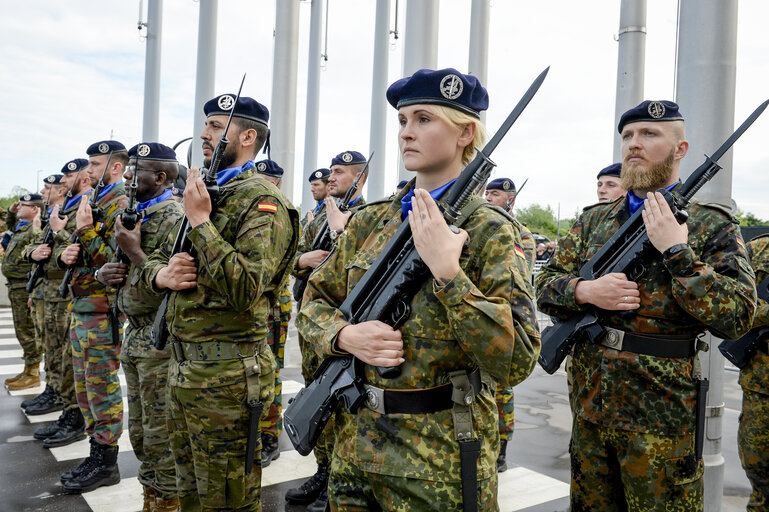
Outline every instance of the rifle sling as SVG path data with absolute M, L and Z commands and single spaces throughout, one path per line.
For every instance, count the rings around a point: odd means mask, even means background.
M 627 332 L 612 328 L 604 327 L 606 333 L 598 343 L 603 346 L 620 351 L 625 351 L 657 357 L 672 358 L 692 358 L 696 353 L 696 338 L 688 335 L 684 336 L 671 336 L 642 334 Z

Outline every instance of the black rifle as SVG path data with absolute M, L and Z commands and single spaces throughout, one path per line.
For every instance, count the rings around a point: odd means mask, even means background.
M 102 212 L 97 203 L 99 195 L 105 186 L 103 179 L 109 167 L 113 153 L 110 152 L 103 171 L 96 188 L 92 191 L 92 195 L 89 199 L 89 205 L 91 209 L 93 222 L 95 226 Z M 69 285 L 73 275 L 76 264 L 69 265 L 58 289 L 58 293 L 61 298 L 67 298 Z M 76 227 L 71 236 L 68 243 L 71 245 L 76 242 L 78 236 Z
M 521 186 L 515 193 L 511 199 L 507 202 L 504 208 L 505 211 L 509 213 L 511 210 L 512 206 L 516 199 L 519 194 L 525 186 L 528 181 L 528 177 Z
M 760 326 L 750 329 L 747 333 L 737 340 L 723 340 L 718 347 L 723 356 L 738 368 L 744 368 L 762 345 L 766 347 L 767 340 L 769 340 L 769 326 Z M 769 277 L 761 282 L 757 287 L 757 294 L 759 299 L 765 301 L 769 301 Z
M 660 254 L 653 246 L 649 240 L 642 216 L 643 206 L 635 212 L 603 246 L 580 270 L 579 277 L 588 280 L 593 280 L 610 273 L 625 273 L 630 280 L 636 281 L 646 272 L 645 263 L 659 258 Z M 581 337 L 586 337 L 591 343 L 598 343 L 603 336 L 605 331 L 599 322 L 600 311 L 595 307 L 586 312 L 574 314 L 563 320 L 556 320 L 553 325 L 543 330 L 541 340 L 541 350 L 538 362 L 547 373 L 553 374 L 559 367 L 576 342 Z M 674 195 L 664 189 L 659 190 L 665 197 L 679 223 L 685 222 L 688 216 L 684 210 L 695 193 L 711 179 L 721 168 L 717 162 L 735 142 L 765 110 L 769 99 L 759 106 L 721 146 L 711 157 L 705 156 L 705 162 L 695 169 Z
M 397 329 L 407 320 L 411 312 L 410 303 L 431 274 L 415 248 L 408 216 L 339 308 L 349 323 L 354 324 L 372 320 L 379 320 Z M 284 424 L 292 444 L 300 453 L 307 452 L 313 446 L 328 419 L 342 398 L 351 414 L 355 412 L 365 397 L 362 363 L 352 356 L 326 358 L 315 374 L 313 382 L 289 402 L 284 414 Z M 495 165 L 490 159 L 490 155 L 531 100 L 548 74 L 549 67 L 537 77 L 492 139 L 476 156 L 444 194 L 444 218 L 454 231 L 459 232 L 454 225 L 462 208 L 478 188 L 487 180 Z M 386 379 L 400 375 L 400 367 L 377 368 L 378 373 Z
M 213 152 L 209 168 L 201 168 L 200 172 L 211 200 L 212 213 L 216 206 L 219 195 L 219 189 L 216 179 L 216 175 L 219 169 L 223 155 L 229 142 L 227 135 L 242 89 L 245 78 L 245 73 L 231 110 L 227 123 Z M 161 350 L 165 348 L 169 333 L 165 316 L 169 305 L 170 296 L 174 291 L 169 289 L 165 294 L 154 319 L 152 330 L 152 340 L 156 349 Z M 192 243 L 188 237 L 191 227 L 185 215 L 179 222 L 179 228 L 169 258 L 176 254 L 185 252 L 191 253 L 193 249 Z
M 314 238 L 310 251 L 321 250 L 330 251 L 332 247 L 332 241 L 328 224 L 328 216 L 322 225 Z M 359 174 L 350 188 L 346 193 L 339 205 L 340 211 L 345 212 L 349 211 L 350 205 L 352 198 L 359 188 L 359 182 L 367 173 L 372 156 L 373 158 L 374 150 L 367 161 L 365 166 Z M 307 285 L 307 278 L 296 279 L 293 289 L 293 294 L 296 301 L 300 302 Z

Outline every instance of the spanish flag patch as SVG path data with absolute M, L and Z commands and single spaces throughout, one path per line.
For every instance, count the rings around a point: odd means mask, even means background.
M 520 257 L 525 259 L 525 254 L 523 250 L 520 246 L 516 244 L 515 247 L 515 249 L 516 255 Z
M 277 205 L 273 203 L 264 203 L 260 202 L 259 204 L 258 202 L 258 211 L 263 212 L 277 213 Z

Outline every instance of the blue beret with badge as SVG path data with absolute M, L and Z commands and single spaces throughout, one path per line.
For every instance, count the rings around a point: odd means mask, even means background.
M 596 179 L 599 179 L 604 176 L 615 177 L 619 178 L 621 171 L 621 163 L 615 163 L 606 167 L 599 172 Z
M 176 152 L 171 148 L 163 144 L 151 142 L 143 142 L 134 146 L 128 150 L 128 156 L 132 158 L 138 158 L 144 160 L 168 161 L 177 162 Z
M 126 151 L 125 146 L 121 143 L 117 141 L 113 140 L 106 140 L 94 143 L 89 146 L 86 152 L 88 156 L 95 156 L 104 155 L 113 152 L 117 152 Z
M 628 124 L 639 122 L 655 122 L 684 120 L 679 110 L 679 106 L 674 102 L 665 100 L 657 101 L 646 100 L 635 107 L 625 112 L 621 117 L 618 126 L 618 132 L 622 133 L 623 128 Z
M 61 179 L 63 176 L 63 174 L 54 174 L 48 176 L 43 180 L 45 184 L 54 185 L 60 185 L 61 183 Z
M 366 163 L 366 157 L 359 152 L 355 151 L 346 151 L 337 155 L 332 159 L 330 167 L 336 165 L 340 165 L 345 166 L 349 165 L 364 164 Z
M 446 106 L 466 113 L 476 118 L 480 118 L 480 112 L 488 109 L 488 92 L 474 75 L 466 75 L 452 68 L 447 68 L 439 70 L 422 69 L 416 72 L 412 76 L 401 79 L 393 83 L 388 89 L 386 94 L 388 102 L 397 109 L 405 106 L 417 104 L 433 104 Z
M 487 183 L 486 190 L 501 190 L 507 192 L 515 192 L 516 189 L 514 183 L 511 179 L 507 178 L 497 178 Z
M 37 202 L 42 201 L 42 197 L 41 194 L 35 193 L 31 193 L 33 194 L 26 194 L 20 197 L 18 201 L 25 202 Z
M 82 170 L 89 166 L 89 161 L 85 159 L 79 158 L 70 161 L 65 164 L 61 169 L 61 173 L 65 175 Z
M 283 176 L 284 170 L 274 161 L 269 159 L 265 159 L 260 161 L 255 164 L 255 168 L 258 173 L 275 177 L 279 178 Z
M 251 98 L 242 96 L 238 98 L 233 117 L 239 117 L 260 123 L 267 127 L 269 119 L 269 112 L 266 106 L 263 105 Z M 236 94 L 223 94 L 212 99 L 204 104 L 204 112 L 207 118 L 214 115 L 224 115 L 229 116 L 235 102 Z
M 326 168 L 320 168 L 310 174 L 308 180 L 311 184 L 314 181 L 321 179 L 325 179 L 327 180 L 330 175 L 330 170 Z

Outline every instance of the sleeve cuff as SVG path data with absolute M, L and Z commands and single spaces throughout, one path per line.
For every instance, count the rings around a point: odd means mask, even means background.
M 98 234 L 93 225 L 89 225 L 77 230 L 79 237 L 83 243 L 90 243 Z
M 664 264 L 671 274 L 675 277 L 683 277 L 692 275 L 695 261 L 693 251 L 690 247 L 686 249 L 674 254 L 669 258 L 663 259 Z
M 469 279 L 461 268 L 455 277 L 441 288 L 435 280 L 433 284 L 433 291 L 444 306 L 449 307 L 455 306 L 461 304 L 464 298 L 475 286 Z

